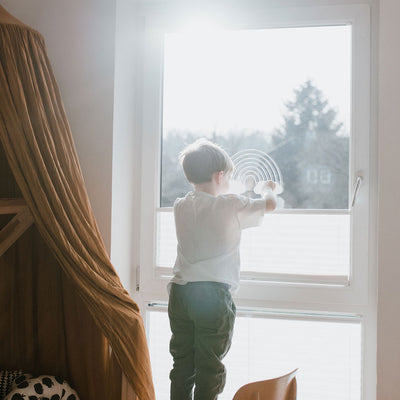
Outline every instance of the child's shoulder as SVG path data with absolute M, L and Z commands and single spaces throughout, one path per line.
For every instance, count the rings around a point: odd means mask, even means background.
M 188 202 L 193 199 L 193 192 L 188 192 L 185 196 L 176 198 L 176 199 L 174 203 L 174 207 L 175 207 L 183 203 Z
M 248 198 L 242 195 L 238 194 L 234 194 L 228 193 L 230 194 L 225 194 L 218 196 L 218 200 L 219 199 L 224 202 L 235 205 L 244 205 L 248 200 Z
M 244 196 L 242 196 L 238 194 L 229 193 L 227 194 L 223 194 L 218 196 L 218 197 L 227 201 L 234 201 L 239 200 Z

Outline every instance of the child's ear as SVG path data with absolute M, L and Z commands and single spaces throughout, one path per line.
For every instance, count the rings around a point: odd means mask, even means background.
M 220 184 L 222 176 L 223 176 L 224 172 L 223 171 L 219 171 L 214 173 L 216 183 L 219 184 Z

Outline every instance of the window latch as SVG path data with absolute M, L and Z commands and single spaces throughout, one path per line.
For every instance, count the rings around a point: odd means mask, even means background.
M 363 178 L 359 175 L 356 180 L 353 191 L 351 206 L 352 207 L 354 207 L 358 194 Z

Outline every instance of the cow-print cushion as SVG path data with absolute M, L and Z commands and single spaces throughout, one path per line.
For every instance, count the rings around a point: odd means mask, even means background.
M 48 375 L 43 375 L 36 377 L 29 376 L 25 374 L 16 379 L 13 384 L 11 391 L 4 400 L 80 400 L 75 390 L 70 387 L 66 381 L 61 378 Z
M 4 370 L 0 371 L 0 399 L 2 399 L 10 392 L 12 385 L 16 378 L 17 378 L 23 374 L 24 373 L 20 370 Z

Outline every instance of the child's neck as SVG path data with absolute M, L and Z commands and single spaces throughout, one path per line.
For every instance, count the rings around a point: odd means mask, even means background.
M 199 184 L 194 184 L 194 187 L 195 191 L 208 193 L 209 194 L 214 196 L 218 196 L 220 194 L 217 186 L 214 181 L 210 181 L 212 182 L 207 182 Z

